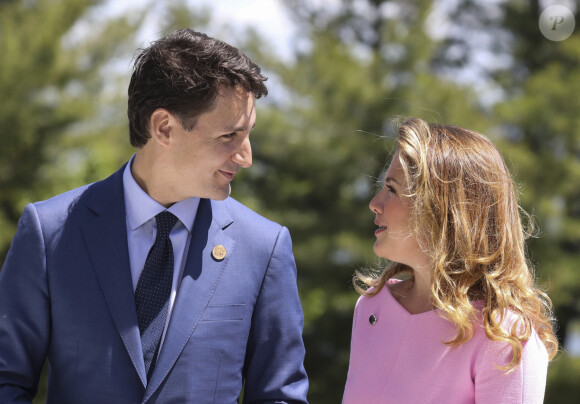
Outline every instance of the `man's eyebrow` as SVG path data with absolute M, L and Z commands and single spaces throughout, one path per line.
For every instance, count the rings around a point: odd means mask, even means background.
M 241 127 L 226 128 L 224 131 L 229 132 L 242 132 L 247 130 L 247 127 L 245 126 Z M 256 124 L 256 122 L 254 122 L 254 123 L 250 129 L 251 130 L 253 130 L 255 128 Z

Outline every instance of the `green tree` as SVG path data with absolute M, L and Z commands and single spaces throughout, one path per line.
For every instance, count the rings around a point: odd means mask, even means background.
M 262 41 L 245 46 L 266 69 L 273 82 L 269 104 L 260 106 L 257 126 L 253 133 L 254 166 L 245 172 L 233 189 L 237 197 L 257 210 L 290 228 L 298 267 L 299 285 L 306 321 L 304 334 L 307 352 L 305 365 L 311 381 L 309 400 L 318 403 L 340 403 L 347 374 L 352 315 L 357 295 L 351 286 L 351 277 L 356 268 L 375 266 L 373 216 L 367 206 L 376 189 L 376 181 L 394 145 L 381 137 L 389 130 L 389 119 L 397 115 L 417 115 L 432 121 L 450 121 L 480 129 L 484 127 L 485 118 L 473 93 L 433 72 L 432 65 L 437 44 L 428 33 L 427 20 L 431 12 L 432 1 L 343 1 L 336 7 L 317 6 L 308 1 L 290 0 L 285 2 L 298 27 L 299 37 L 295 39 L 294 59 L 289 61 L 272 58 L 270 48 Z
M 573 266 L 578 263 L 580 199 L 578 188 L 580 135 L 576 123 L 579 51 L 578 34 L 558 44 L 542 38 L 537 26 L 540 3 L 509 0 L 488 6 L 472 0 L 457 2 L 457 7 L 443 10 L 456 27 L 455 34 L 434 40 L 431 17 L 435 3 L 430 0 L 383 0 L 341 1 L 331 8 L 304 0 L 284 1 L 299 30 L 292 61 L 276 58 L 273 45 L 252 29 L 242 34 L 231 26 L 213 27 L 212 35 L 239 46 L 267 70 L 271 95 L 259 103 L 258 124 L 252 135 L 254 167 L 243 171 L 233 186 L 234 196 L 254 209 L 291 228 L 298 267 L 299 285 L 305 316 L 306 367 L 311 380 L 310 401 L 323 404 L 340 402 L 347 371 L 352 313 L 357 296 L 349 282 L 354 269 L 377 265 L 372 248 L 373 217 L 367 205 L 376 189 L 376 180 L 394 145 L 381 137 L 389 133 L 389 118 L 399 115 L 419 116 L 427 120 L 454 123 L 487 133 L 498 143 L 522 186 L 524 206 L 537 217 L 544 234 L 529 246 L 540 275 L 555 303 L 562 331 L 580 296 L 580 281 Z M 32 1 L 0 0 L 0 92 L 4 97 L 0 118 L 4 148 L 0 149 L 0 264 L 5 255 L 24 204 L 105 177 L 130 156 L 125 111 L 130 59 L 136 46 L 133 35 L 143 16 L 100 19 L 102 0 L 54 0 Z M 185 0 L 166 5 L 148 3 L 164 23 L 159 33 L 186 26 L 204 31 L 212 24 L 209 11 L 188 6 Z M 546 402 L 566 402 L 565 395 L 573 397 L 577 360 L 565 357 L 556 361 L 549 374 Z M 457 80 L 459 71 L 474 71 L 505 98 L 495 106 Z M 486 50 L 512 58 L 508 69 L 480 65 L 475 55 L 481 45 L 473 41 L 475 31 L 490 34 Z
M 524 185 L 522 199 L 524 206 L 535 215 L 541 230 L 540 237 L 531 242 L 530 250 L 537 267 L 537 272 L 546 286 L 555 306 L 561 343 L 565 341 L 569 320 L 580 318 L 580 231 L 580 120 L 578 113 L 580 102 L 577 95 L 580 90 L 580 34 L 577 30 L 570 38 L 556 43 L 543 37 L 538 27 L 538 18 L 542 8 L 539 0 L 529 2 L 511 1 L 506 3 L 502 25 L 512 34 L 513 64 L 509 70 L 497 72 L 496 77 L 509 96 L 496 107 L 497 115 L 508 136 L 503 146 L 512 158 L 512 163 Z M 546 393 L 546 403 L 571 403 L 580 391 L 577 381 L 579 376 L 580 358 L 572 358 L 562 351 L 551 366 Z
M 493 104 L 489 114 L 490 119 L 487 131 L 496 141 L 521 187 L 521 199 L 523 207 L 533 214 L 540 230 L 538 237 L 530 241 L 529 250 L 539 280 L 552 298 L 558 323 L 558 335 L 561 343 L 565 341 L 569 320 L 580 318 L 580 275 L 577 270 L 580 260 L 580 139 L 578 111 L 580 105 L 577 94 L 580 89 L 580 36 L 577 30 L 571 37 L 560 42 L 553 42 L 544 37 L 539 28 L 539 17 L 545 2 L 537 0 L 530 1 L 510 0 L 491 4 L 469 0 L 462 0 L 447 12 L 456 29 L 455 34 L 446 38 L 437 55 L 438 65 L 442 70 L 455 74 L 463 69 L 476 67 L 482 80 L 501 94 L 499 101 Z M 550 366 L 545 402 L 556 403 L 572 403 L 580 390 L 576 381 L 579 377 L 580 359 L 570 357 L 563 351 Z M 487 41 L 486 49 L 500 64 L 483 66 L 473 59 L 478 50 L 474 46 L 474 39 Z
M 2 131 L 2 147 L 0 151 L 0 266 L 4 260 L 24 206 L 30 202 L 43 199 L 89 181 L 94 181 L 120 164 L 121 158 L 126 158 L 125 121 L 119 110 L 119 94 L 116 88 L 121 78 L 115 72 L 113 62 L 121 55 L 127 52 L 140 21 L 140 16 L 113 18 L 103 21 L 100 17 L 102 0 L 60 0 L 26 1 L 8 0 L 0 2 L 0 90 L 3 106 L 0 110 L 0 127 Z M 44 402 L 45 388 L 43 371 L 36 402 Z
M 26 203 L 44 198 L 97 177 L 98 168 L 119 157 L 119 150 L 123 149 L 124 139 L 119 137 L 119 128 L 124 122 L 117 112 L 118 93 L 114 91 L 118 78 L 106 67 L 125 50 L 138 24 L 138 19 L 117 18 L 106 21 L 98 21 L 98 6 L 103 2 L 95 0 L 71 0 L 17 1 L 0 2 L 0 92 L 3 98 L 0 119 L 3 146 L 0 150 L 0 264 L 3 261 L 16 228 L 16 224 Z M 108 109 L 102 106 L 103 100 L 112 101 Z

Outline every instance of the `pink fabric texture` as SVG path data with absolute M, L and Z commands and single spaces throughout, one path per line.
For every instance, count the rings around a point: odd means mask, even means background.
M 521 365 L 508 374 L 496 367 L 506 365 L 511 359 L 511 346 L 506 343 L 488 339 L 480 323 L 475 327 L 473 337 L 468 342 L 456 347 L 449 347 L 442 342 L 452 340 L 456 333 L 454 325 L 433 311 L 412 315 L 398 303 L 386 285 L 376 296 L 359 298 L 354 312 L 349 370 L 342 404 L 418 404 L 440 403 L 451 404 L 499 404 L 534 404 L 543 402 L 548 361 L 547 351 L 535 332 L 524 346 Z M 505 324 L 512 323 L 516 318 L 511 312 L 506 319 Z M 475 302 L 475 306 L 481 308 L 481 302 Z

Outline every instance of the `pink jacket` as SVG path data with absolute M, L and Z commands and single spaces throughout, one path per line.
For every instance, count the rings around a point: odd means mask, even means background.
M 548 361 L 547 351 L 535 332 L 524 346 L 521 364 L 508 374 L 496 368 L 505 365 L 511 360 L 511 347 L 507 343 L 489 340 L 480 324 L 475 328 L 473 337 L 467 343 L 454 347 L 447 346 L 442 342 L 451 340 L 456 332 L 454 325 L 433 311 L 412 315 L 398 303 L 386 285 L 376 296 L 359 298 L 354 312 L 349 370 L 342 404 L 418 404 L 440 403 L 451 404 L 485 403 L 530 404 L 543 403 Z M 515 316 L 511 313 L 506 320 L 508 324 L 514 320 Z

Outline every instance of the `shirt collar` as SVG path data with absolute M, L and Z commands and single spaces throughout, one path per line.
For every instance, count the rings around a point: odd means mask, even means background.
M 167 209 L 148 195 L 137 183 L 131 173 L 131 166 L 135 156 L 133 155 L 125 168 L 123 175 L 123 182 L 127 220 L 131 230 L 135 230 L 164 210 L 167 210 L 175 215 L 183 224 L 187 229 L 189 233 L 191 233 L 200 199 L 197 197 L 193 197 L 177 202 Z

